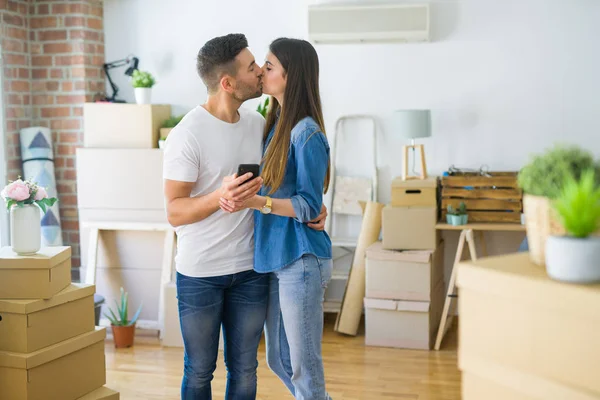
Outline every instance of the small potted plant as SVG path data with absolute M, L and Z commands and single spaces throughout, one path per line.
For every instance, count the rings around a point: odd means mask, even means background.
M 16 181 L 11 182 L 2 190 L 1 195 L 6 202 L 7 210 L 10 211 L 10 229 L 11 246 L 14 252 L 20 255 L 28 255 L 37 253 L 40 249 L 41 245 L 41 214 L 45 214 L 48 208 L 52 207 L 57 200 L 55 197 L 50 198 L 47 193 L 45 188 L 37 185 L 33 180 L 22 180 L 20 176 Z
M 126 293 L 121 286 L 120 292 L 121 294 L 119 303 L 115 299 L 116 307 L 116 312 L 109 307 L 109 314 L 103 314 L 110 320 L 115 346 L 117 348 L 125 348 L 130 347 L 134 344 L 135 326 L 136 322 L 139 317 L 142 308 L 142 304 L 139 306 L 132 319 L 128 319 L 128 293 Z
M 134 70 L 132 76 L 132 83 L 137 104 L 151 104 L 151 89 L 155 84 L 156 82 L 153 76 L 148 72 L 138 70 Z
M 270 97 L 266 97 L 266 99 L 258 105 L 257 110 L 265 119 L 268 111 L 269 100 L 270 102 Z
M 530 258 L 534 263 L 541 266 L 545 265 L 545 247 L 547 239 L 550 235 L 563 235 L 565 231 L 551 203 L 562 193 L 564 183 L 571 177 L 578 181 L 583 171 L 590 169 L 596 169 L 596 185 L 600 184 L 600 164 L 596 163 L 592 154 L 588 151 L 576 146 L 556 145 L 542 153 L 534 155 L 529 163 L 522 168 L 518 176 L 518 183 L 523 192 L 523 206 Z
M 467 224 L 468 218 L 466 206 L 464 202 L 460 202 L 459 207 L 455 208 L 450 205 L 447 206 L 447 216 L 446 214 L 447 223 L 455 226 Z
M 168 135 L 175 126 L 183 119 L 184 115 L 177 116 L 172 116 L 166 120 L 165 120 L 160 129 L 160 136 L 158 144 L 161 149 L 164 147 L 164 143 Z
M 560 281 L 575 283 L 593 283 L 600 282 L 600 237 L 591 235 L 600 228 L 600 188 L 596 185 L 594 169 L 583 172 L 579 181 L 572 177 L 567 178 L 559 195 L 553 203 L 554 208 L 567 233 L 563 236 L 552 235 L 547 239 L 546 248 L 546 268 L 549 276 Z

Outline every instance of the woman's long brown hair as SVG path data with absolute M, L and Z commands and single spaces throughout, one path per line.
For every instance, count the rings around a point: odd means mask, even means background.
M 284 102 L 282 107 L 274 97 L 271 98 L 264 135 L 264 141 L 280 116 L 272 139 L 262 160 L 263 168 L 261 175 L 265 186 L 270 189 L 269 195 L 274 193 L 282 184 L 288 159 L 292 129 L 300 121 L 307 116 L 312 117 L 325 136 L 324 122 L 319 90 L 319 63 L 317 54 L 313 46 L 308 42 L 303 40 L 284 38 L 278 38 L 270 44 L 270 52 L 278 59 L 285 71 L 287 82 L 284 94 Z M 328 190 L 330 178 L 330 164 L 328 160 L 328 167 L 324 185 L 324 194 Z

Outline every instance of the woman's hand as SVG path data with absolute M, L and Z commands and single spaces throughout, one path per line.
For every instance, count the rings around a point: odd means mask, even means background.
M 260 196 L 254 194 L 253 196 L 245 200 L 229 200 L 223 197 L 220 198 L 219 204 L 221 209 L 226 212 L 231 213 L 237 212 L 247 208 L 254 209 L 258 209 L 261 207 L 258 203 L 260 202 Z
M 321 212 L 317 218 L 312 221 L 307 223 L 308 227 L 319 231 L 323 231 L 325 228 L 325 223 L 327 215 L 328 215 L 326 206 L 323 203 L 321 210 Z

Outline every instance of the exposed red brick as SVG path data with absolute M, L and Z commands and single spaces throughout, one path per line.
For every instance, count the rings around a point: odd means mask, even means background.
M 47 43 L 43 45 L 44 54 L 45 53 L 49 54 L 64 53 L 71 53 L 73 50 L 73 46 L 69 43 Z
M 88 4 L 66 3 L 58 4 L 52 4 L 52 12 L 55 14 L 90 14 L 91 10 L 90 6 Z
M 31 90 L 30 87 L 29 81 L 12 81 L 10 84 L 11 90 L 17 92 L 27 92 Z
M 85 103 L 86 99 L 84 95 L 57 95 L 56 97 L 58 105 L 59 104 L 80 104 Z
M 4 61 L 6 65 L 26 65 L 27 63 L 27 59 L 25 55 L 19 54 L 4 54 Z
M 53 30 L 39 31 L 38 34 L 38 40 L 43 41 L 49 41 L 66 40 L 67 38 L 67 32 L 68 31 L 60 29 L 62 30 Z
M 15 15 L 5 13 L 3 16 L 3 22 L 8 25 L 17 26 L 21 27 L 25 25 L 25 21 L 23 17 Z
M 60 203 L 62 203 L 62 205 L 67 206 L 71 205 L 72 206 L 76 206 L 77 204 L 77 196 L 73 195 L 62 195 L 60 199 Z M 61 223 L 66 223 L 69 221 L 61 221 Z
M 67 180 L 75 180 L 76 178 L 76 170 L 74 169 L 66 169 L 62 171 L 62 179 Z M 73 148 L 73 153 L 71 154 L 75 154 L 75 147 L 73 146 L 69 146 Z
M 52 58 L 51 56 L 43 55 L 35 55 L 33 56 L 32 57 L 32 65 L 35 66 L 51 66 L 52 64 Z
M 41 94 L 39 95 L 34 95 L 32 96 L 32 100 L 34 105 L 43 105 L 54 104 L 54 102 L 55 96 L 51 96 L 46 94 Z
M 36 13 L 40 15 L 45 15 L 49 14 L 49 5 L 47 4 L 38 4 L 37 7 Z
M 52 120 L 50 121 L 50 125 L 51 129 L 56 129 L 60 130 L 79 129 L 81 128 L 81 124 L 80 120 L 76 119 L 61 119 L 57 120 Z M 74 154 L 74 147 L 72 152 L 62 153 L 58 153 L 61 154 Z
M 88 18 L 87 22 L 87 26 L 92 29 L 101 30 L 103 29 L 103 20 L 98 18 Z
M 28 32 L 26 29 L 15 27 L 6 27 L 5 29 L 6 37 L 11 38 L 23 40 L 27 40 L 28 38 Z
M 75 82 L 75 90 L 86 90 L 86 81 L 82 81 L 80 80 Z
M 69 230 L 73 231 L 77 231 L 79 228 L 79 222 L 76 220 L 69 220 L 65 221 L 61 221 L 61 229 L 69 231 Z M 62 198 L 67 197 L 72 198 L 70 197 L 75 197 L 76 199 L 76 196 L 66 196 L 63 194 Z M 59 192 L 61 192 L 60 190 L 59 188 Z
M 66 220 L 70 218 L 78 218 L 78 213 L 77 208 L 71 209 L 65 209 L 63 210 L 61 206 L 61 216 L 62 220 Z
M 102 3 L 99 3 L 99 6 L 93 5 L 92 4 L 91 10 L 91 14 L 98 17 L 103 17 L 103 12 Z
M 77 133 L 60 133 L 59 138 L 59 142 L 62 143 L 78 143 L 78 137 Z
M 18 68 L 18 72 L 17 75 L 19 79 L 30 79 L 31 75 L 30 70 L 29 68 Z
M 75 167 L 75 159 L 73 158 L 67 158 L 66 161 L 66 167 L 73 168 Z
M 47 28 L 53 28 L 57 27 L 58 23 L 58 21 L 56 17 L 52 16 L 46 16 L 42 17 L 31 17 L 30 20 L 30 28 L 34 29 Z
M 30 48 L 31 55 L 32 54 L 42 54 L 43 52 L 43 48 L 41 44 L 39 43 L 31 43 Z
M 76 16 L 69 16 L 65 17 L 64 22 L 66 27 L 84 27 L 86 26 L 85 19 L 84 17 Z
M 9 105 L 22 105 L 23 103 L 23 99 L 22 95 L 18 94 L 8 94 L 6 98 L 8 106 Z
M 16 52 L 20 53 L 25 52 L 25 42 L 21 40 L 5 38 L 2 42 L 2 46 L 4 51 L 9 52 Z
M 69 117 L 71 113 L 69 107 L 43 107 L 45 108 L 41 108 L 41 116 L 42 118 L 63 117 Z
M 69 33 L 69 38 L 72 39 L 83 39 L 91 41 L 98 41 L 102 40 L 102 35 L 100 32 L 87 30 L 78 29 L 76 30 L 71 30 Z
M 48 76 L 48 69 L 46 68 L 36 68 L 32 69 L 32 75 L 33 79 L 46 79 Z
M 53 78 L 62 78 L 64 77 L 64 73 L 62 69 L 58 69 L 54 68 L 56 69 L 50 69 L 50 77 Z
M 62 55 L 60 56 L 56 56 L 55 59 L 55 65 L 60 66 L 82 65 L 85 64 L 85 56 L 83 55 Z

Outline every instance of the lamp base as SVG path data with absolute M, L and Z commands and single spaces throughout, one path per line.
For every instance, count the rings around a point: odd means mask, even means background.
M 407 145 L 403 146 L 403 155 L 404 159 L 402 175 L 402 180 L 411 180 L 416 179 L 423 180 L 428 177 L 427 173 L 425 156 L 424 151 L 424 145 L 416 145 Z M 408 162 L 409 156 L 408 152 L 409 148 L 413 149 L 418 149 L 420 153 L 421 163 L 421 176 L 408 176 Z

